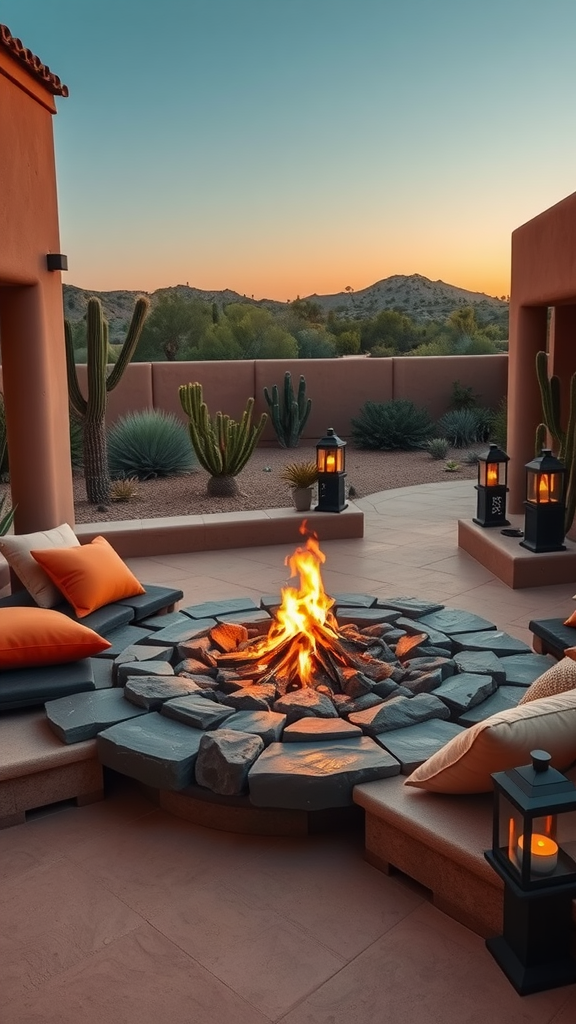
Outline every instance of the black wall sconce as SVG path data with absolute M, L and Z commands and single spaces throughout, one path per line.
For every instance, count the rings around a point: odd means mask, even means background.
M 64 271 L 68 270 L 68 259 L 67 255 L 58 253 L 48 253 L 46 257 L 48 271 Z

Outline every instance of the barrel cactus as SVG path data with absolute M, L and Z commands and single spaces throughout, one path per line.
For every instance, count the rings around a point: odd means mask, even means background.
M 284 378 L 283 397 L 281 401 L 277 385 L 273 385 L 271 394 L 265 386 L 264 391 L 264 396 L 269 407 L 271 419 L 281 447 L 292 448 L 297 446 L 311 409 L 311 399 L 305 398 L 306 384 L 304 376 L 300 376 L 297 396 L 294 395 L 290 372 L 286 371 Z
M 108 374 L 108 324 L 103 314 L 100 302 L 97 298 L 91 298 L 88 302 L 86 318 L 87 330 L 87 399 L 81 392 L 77 375 L 71 326 L 69 322 L 65 320 L 65 338 L 69 399 L 72 412 L 83 427 L 84 474 L 88 501 L 94 504 L 105 504 L 109 497 L 110 481 L 107 456 L 105 421 L 107 395 L 119 382 L 136 349 L 149 308 L 149 300 L 142 297 L 137 301 L 126 337 L 116 362 Z
M 196 382 L 179 387 L 179 396 L 182 407 L 188 417 L 190 437 L 199 462 L 210 475 L 207 486 L 209 496 L 233 496 L 240 493 L 236 478 L 250 458 L 261 435 L 268 417 L 263 412 L 257 424 L 252 424 L 253 398 L 248 399 L 241 421 L 236 421 L 219 411 L 212 419 L 203 398 L 202 385 Z
M 537 456 L 547 444 L 546 435 L 550 433 L 556 448 L 556 454 L 566 467 L 566 495 L 565 534 L 569 531 L 573 523 L 576 512 L 576 373 L 571 376 L 570 383 L 569 404 L 567 424 L 564 429 L 561 422 L 560 381 L 557 376 L 548 376 L 547 368 L 548 364 L 546 351 L 539 351 L 536 360 L 536 371 L 542 399 L 543 417 L 544 422 L 537 426 L 535 448 Z

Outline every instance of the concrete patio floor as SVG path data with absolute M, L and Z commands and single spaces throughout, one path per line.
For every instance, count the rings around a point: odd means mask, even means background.
M 363 861 L 361 834 L 291 839 L 236 836 L 203 829 L 159 811 L 129 782 L 116 782 L 104 803 L 54 810 L 0 833 L 0 1019 L 3 1024 L 261 1024 L 433 1024 L 576 1024 L 576 985 L 522 998 L 514 992 L 478 937 L 430 906 L 423 891 L 400 876 L 387 877 Z M 384 596 L 414 595 L 486 615 L 501 628 L 529 642 L 528 619 L 569 614 L 576 584 L 512 591 L 456 546 L 456 519 L 474 515 L 475 493 L 470 482 L 452 481 L 379 493 L 356 502 L 365 512 L 365 538 L 321 543 L 327 559 L 323 574 L 328 593 L 359 591 Z M 172 583 L 184 590 L 184 604 L 227 597 L 276 593 L 286 580 L 285 548 L 267 547 L 130 559 L 130 567 L 147 583 Z

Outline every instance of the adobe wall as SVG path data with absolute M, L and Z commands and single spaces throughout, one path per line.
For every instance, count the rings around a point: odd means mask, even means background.
M 52 94 L 0 47 L 0 177 L 3 193 L 10 201 L 0 202 L 0 323 L 3 382 L 7 418 L 12 497 L 17 506 L 15 526 L 18 532 L 50 528 L 66 520 L 73 523 L 72 483 L 69 458 L 68 401 L 64 346 L 61 273 L 47 271 L 46 254 L 60 251 L 52 119 L 55 108 Z
M 536 377 L 535 364 L 537 351 L 548 349 L 548 372 L 558 374 L 560 378 L 564 411 L 561 417 L 566 421 L 569 379 L 576 370 L 576 192 L 518 228 L 512 234 L 509 366 L 508 438 L 510 496 L 508 506 L 511 513 L 522 513 L 525 494 L 525 464 L 533 457 L 536 425 L 542 420 L 541 399 Z M 547 324 L 549 308 L 552 312 L 549 332 Z
M 432 418 L 437 419 L 449 409 L 454 381 L 473 388 L 481 404 L 496 408 L 507 391 L 507 355 L 496 356 L 365 358 L 318 360 L 285 360 L 130 363 L 117 388 L 108 395 L 107 422 L 112 423 L 127 411 L 155 408 L 174 413 L 182 420 L 186 420 L 178 398 L 178 389 L 181 384 L 198 381 L 203 385 L 204 398 L 212 415 L 219 409 L 236 419 L 241 417 L 248 397 L 255 397 L 255 418 L 269 410 L 263 394 L 264 385 L 270 389 L 275 383 L 282 391 L 284 374 L 289 369 L 296 392 L 300 374 L 306 378 L 306 395 L 312 399 L 312 410 L 303 434 L 304 439 L 317 440 L 331 425 L 341 437 L 351 436 L 351 422 L 366 401 L 384 402 L 394 398 L 407 398 L 428 409 Z M 277 441 L 272 425 L 268 422 L 262 440 L 264 444 Z M 78 372 L 81 388 L 85 387 L 86 367 L 80 364 Z

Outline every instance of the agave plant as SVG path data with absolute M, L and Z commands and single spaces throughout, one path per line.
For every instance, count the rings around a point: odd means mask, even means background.
M 358 417 L 352 420 L 352 437 L 359 448 L 382 450 L 406 450 L 424 448 L 434 428 L 426 409 L 416 407 L 411 401 L 404 399 L 397 399 L 382 403 L 368 401 L 362 408 Z

